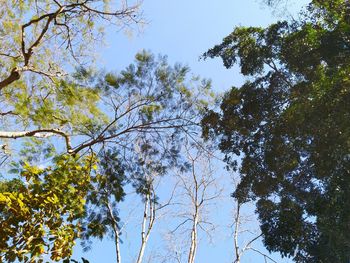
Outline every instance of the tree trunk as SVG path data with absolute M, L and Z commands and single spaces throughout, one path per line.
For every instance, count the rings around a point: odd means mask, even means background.
M 194 216 L 194 220 L 191 233 L 191 244 L 188 259 L 188 263 L 194 263 L 195 261 L 196 252 L 197 248 L 197 234 L 198 216 L 198 212 L 196 207 L 196 211 Z
M 115 262 L 119 263 L 123 262 L 121 260 L 120 241 L 120 234 L 119 229 L 117 224 L 117 220 L 115 218 L 113 214 L 113 211 L 109 202 L 108 201 L 107 206 L 109 215 L 112 221 L 112 226 L 115 238 L 115 245 L 117 261 Z
M 115 241 L 116 249 L 117 263 L 121 263 L 121 258 L 120 247 L 119 232 L 117 231 L 115 231 Z
M 234 263 L 240 263 L 241 252 L 239 251 L 238 238 L 239 229 L 240 223 L 240 205 L 237 201 L 237 209 L 235 219 L 234 239 L 234 246 L 236 258 L 234 261 Z
M 144 208 L 144 214 L 142 223 L 141 238 L 141 245 L 139 251 L 138 257 L 136 263 L 142 263 L 146 246 L 150 235 L 151 230 L 152 230 L 155 219 L 155 204 L 150 193 L 146 197 Z

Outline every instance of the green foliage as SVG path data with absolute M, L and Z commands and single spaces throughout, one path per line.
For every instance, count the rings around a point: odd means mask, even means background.
M 21 177 L 19 181 L 1 181 L 0 223 L 4 226 L 0 233 L 1 240 L 0 255 L 7 261 L 26 261 L 43 259 L 45 254 L 49 255 L 53 261 L 70 258 L 75 241 L 80 236 L 87 243 L 94 237 L 102 238 L 111 234 L 115 236 L 119 230 L 118 203 L 123 201 L 125 184 L 130 184 L 143 199 L 152 189 L 151 175 L 161 176 L 174 166 L 186 169 L 186 164 L 181 155 L 182 143 L 188 134 L 198 134 L 200 116 L 211 103 L 214 96 L 210 88 L 210 81 L 203 80 L 196 76 L 190 76 L 188 67 L 177 64 L 171 67 L 164 56 L 156 57 L 148 52 L 142 51 L 135 56 L 135 62 L 119 73 L 105 73 L 79 67 L 73 75 L 56 82 L 54 88 L 44 82 L 34 90 L 25 83 L 12 93 L 6 93 L 7 106 L 14 109 L 13 120 L 3 125 L 4 130 L 20 130 L 20 132 L 1 132 L 10 141 L 15 138 L 22 138 L 20 142 L 13 145 L 19 150 L 8 172 Z M 58 137 L 65 141 L 65 147 L 57 139 Z M 37 164 L 46 164 L 43 168 Z M 13 137 L 5 135 L 13 133 Z
M 219 136 L 221 149 L 226 155 L 227 162 L 234 168 L 239 168 L 241 175 L 241 181 L 233 196 L 241 202 L 255 200 L 266 247 L 271 251 L 279 251 L 285 256 L 294 257 L 295 262 L 348 262 L 350 258 L 350 230 L 349 226 L 350 214 L 348 202 L 350 190 L 350 161 L 349 157 L 350 137 L 350 85 L 349 37 L 350 33 L 349 20 L 349 5 L 347 1 L 312 1 L 300 22 L 280 22 L 265 28 L 238 28 L 219 45 L 204 53 L 205 57 L 221 57 L 226 67 L 239 63 L 243 74 L 252 77 L 245 84 L 228 92 L 221 103 L 221 112 L 209 112 L 202 122 L 204 136 Z M 238 166 L 237 155 L 242 155 L 242 164 Z
M 100 99 L 98 91 L 93 87 L 87 87 L 85 78 L 92 72 L 83 72 L 80 67 L 74 75 L 74 79 L 68 76 L 66 70 L 72 67 L 94 61 L 95 45 L 103 39 L 103 29 L 106 21 L 111 22 L 116 20 L 120 23 L 132 24 L 138 20 L 137 7 L 117 4 L 110 5 L 108 1 L 100 0 L 74 1 L 70 0 L 54 1 L 50 0 L 36 1 L 31 0 L 26 1 L 3 0 L 0 7 L 0 91 L 2 99 L 0 103 L 1 113 L 8 112 L 9 114 L 1 115 L 5 121 L 0 126 L 1 131 L 14 131 L 31 129 L 42 130 L 54 129 L 59 130 L 68 135 L 75 133 L 90 135 L 106 123 L 107 117 L 101 111 L 98 106 Z
M 106 73 L 90 79 L 91 83 L 95 84 L 101 95 L 112 101 L 114 108 L 107 104 L 106 108 L 115 113 L 115 119 L 105 132 L 104 136 L 113 138 L 113 142 L 118 143 L 122 147 L 103 147 L 99 155 L 100 159 L 98 173 L 92 179 L 94 188 L 90 193 L 88 198 L 87 209 L 88 214 L 84 226 L 83 244 L 88 250 L 91 237 L 103 238 L 108 234 L 117 238 L 116 232 L 121 228 L 118 207 L 118 203 L 124 200 L 124 186 L 129 183 L 143 199 L 152 192 L 153 182 L 166 173 L 171 168 L 175 166 L 183 170 L 189 168 L 180 152 L 183 142 L 188 133 L 199 132 L 199 118 L 204 108 L 209 105 L 213 99 L 209 81 L 202 80 L 198 77 L 189 77 L 189 68 L 178 64 L 170 66 L 165 56 L 156 57 L 147 51 L 142 51 L 135 56 L 135 62 L 119 73 Z M 119 137 L 112 137 L 117 133 Z
M 2 42 L 0 49 L 1 62 L 0 81 L 6 78 L 10 73 L 12 69 L 24 67 L 23 71 L 28 73 L 23 76 L 23 81 L 17 81 L 15 85 L 11 85 L 10 90 L 16 90 L 20 86 L 31 86 L 27 84 L 36 84 L 42 80 L 47 84 L 51 84 L 49 78 L 55 81 L 60 79 L 64 68 L 69 63 L 73 64 L 93 61 L 96 40 L 102 40 L 104 29 L 105 21 L 117 20 L 122 23 L 131 24 L 139 20 L 136 7 L 123 6 L 118 4 L 110 5 L 108 1 L 100 0 L 74 1 L 76 0 L 54 1 L 50 0 L 36 1 L 32 0 L 26 1 L 4 0 L 0 8 L 0 35 Z M 113 8 L 120 8 L 120 10 L 110 10 Z
M 1 225 L 0 234 L 0 255 L 7 262 L 13 262 L 17 260 L 27 262 L 42 258 L 44 254 L 49 254 L 52 261 L 56 261 L 70 257 L 76 239 L 81 232 L 79 220 L 85 213 L 86 196 L 91 187 L 91 181 L 90 174 L 96 161 L 92 155 L 82 158 L 65 155 L 55 159 L 54 164 L 45 168 L 36 167 L 26 163 L 22 165 L 21 180 L 17 179 L 1 182 L 0 189 L 0 221 Z

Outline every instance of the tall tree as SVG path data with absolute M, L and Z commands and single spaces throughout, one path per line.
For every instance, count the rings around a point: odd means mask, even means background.
M 241 175 L 241 181 L 234 195 L 240 202 L 257 199 L 257 211 L 260 221 L 265 245 L 271 251 L 279 251 L 284 256 L 293 257 L 296 262 L 335 262 L 344 263 L 350 261 L 350 207 L 347 201 L 350 196 L 349 152 L 350 116 L 349 56 L 350 52 L 350 6 L 348 0 L 331 1 L 313 0 L 305 11 L 301 20 L 291 22 L 285 21 L 274 24 L 266 28 L 254 27 L 238 27 L 218 45 L 208 51 L 203 57 L 221 57 L 226 68 L 230 68 L 234 63 L 239 63 L 243 75 L 249 76 L 249 80 L 240 87 L 233 87 L 223 98 L 220 112 L 210 112 L 203 120 L 204 136 L 219 136 L 221 149 L 226 155 L 226 161 L 234 168 L 239 168 Z M 242 164 L 238 166 L 237 157 L 242 157 Z
M 61 146 L 50 137 L 57 134 L 50 129 L 41 128 L 18 137 L 34 136 L 36 140 L 24 141 L 20 157 L 14 165 L 12 172 L 19 174 L 21 179 L 28 187 L 21 187 L 19 192 L 3 189 L 1 203 L 0 218 L 1 222 L 14 221 L 22 224 L 34 218 L 44 223 L 51 216 L 47 210 L 41 212 L 40 199 L 33 204 L 35 198 L 30 194 L 19 194 L 34 189 L 36 194 L 45 197 L 46 193 L 58 196 L 56 192 L 65 189 L 71 192 L 61 195 L 65 197 L 76 193 L 76 184 L 80 187 L 86 175 L 89 179 L 84 185 L 80 198 L 79 214 L 75 215 L 70 225 L 72 233 L 69 240 L 63 244 L 65 253 L 52 257 L 52 261 L 69 257 L 75 240 L 79 235 L 101 237 L 110 232 L 114 235 L 117 247 L 119 240 L 119 223 L 117 203 L 124 199 L 123 185 L 127 182 L 131 183 L 144 198 L 146 204 L 152 203 L 153 210 L 156 198 L 152 191 L 152 173 L 164 174 L 167 167 L 182 166 L 180 151 L 184 135 L 193 136 L 199 126 L 199 117 L 206 103 L 206 98 L 211 96 L 210 83 L 197 77 L 189 77 L 189 69 L 178 64 L 171 66 L 167 63 L 166 58 L 161 56 L 157 59 L 150 53 L 144 51 L 137 54 L 134 63 L 118 74 L 114 73 L 93 74 L 85 69 L 79 69 L 72 79 L 61 82 L 59 89 L 63 90 L 62 94 L 48 94 L 45 101 L 65 101 L 60 105 L 50 103 L 50 107 L 58 107 L 57 111 L 50 111 L 41 118 L 60 116 L 60 120 L 66 119 L 60 129 L 54 130 L 65 139 L 65 146 Z M 54 251 L 41 249 L 33 254 L 30 248 L 23 251 L 21 242 L 27 242 L 31 235 L 23 235 L 20 243 L 14 242 L 13 224 L 6 225 L 0 235 L 4 242 L 4 247 L 0 252 L 6 258 L 25 260 L 21 255 L 22 251 L 30 259 L 40 258 L 44 252 L 54 255 Z M 59 216 L 55 213 L 55 218 L 62 223 L 68 222 L 72 201 L 68 198 L 54 199 L 55 206 L 69 207 Z M 33 207 L 26 211 L 25 217 L 13 210 L 14 203 L 29 202 Z M 94 160 L 83 169 L 80 162 L 90 156 Z M 71 161 L 69 166 L 55 160 L 65 157 Z M 24 175 L 23 171 L 31 170 L 36 181 Z M 51 177 L 56 177 L 55 188 L 44 186 L 52 181 Z M 43 232 L 42 240 L 50 239 L 51 232 Z M 134 148 L 138 141 L 141 151 Z M 45 230 L 50 227 L 42 223 Z M 143 241 L 142 252 L 146 248 Z M 39 244 L 50 247 L 48 243 Z M 4 183 L 12 185 L 13 181 Z M 156 163 L 155 158 L 161 160 Z
M 0 103 L 1 113 L 0 134 L 2 153 L 10 153 L 12 139 L 25 138 L 45 138 L 53 136 L 64 138 L 67 152 L 71 152 L 71 140 L 69 136 L 73 130 L 77 131 L 78 127 L 101 124 L 103 117 L 97 106 L 99 93 L 91 88 L 78 85 L 69 78 L 67 72 L 73 67 L 78 67 L 92 61 L 94 56 L 93 51 L 96 45 L 102 40 L 104 27 L 112 22 L 120 27 L 124 25 L 133 25 L 139 21 L 138 4 L 131 6 L 122 1 L 80 0 L 76 1 L 67 0 L 19 1 L 7 0 L 2 2 L 0 9 L 0 21 L 1 25 L 0 36 L 1 41 L 0 54 Z
M 220 183 L 219 176 L 214 171 L 213 159 L 215 158 L 213 146 L 209 145 L 200 140 L 193 141 L 187 140 L 184 146 L 184 154 L 188 162 L 189 170 L 180 170 L 176 171 L 175 180 L 176 178 L 178 188 L 176 192 L 175 203 L 177 207 L 174 211 L 175 224 L 169 232 L 170 238 L 172 242 L 177 243 L 176 246 L 170 247 L 170 253 L 174 260 L 167 258 L 167 262 L 180 262 L 195 263 L 198 249 L 202 234 L 204 234 L 211 240 L 215 230 L 216 226 L 213 219 L 213 214 L 212 209 L 222 196 L 223 192 L 223 188 Z
M 136 262 L 142 262 L 144 256 L 146 245 L 156 219 L 156 212 L 163 206 L 157 203 L 157 197 L 154 184 L 171 168 L 186 169 L 186 163 L 181 154 L 182 145 L 185 137 L 192 138 L 199 135 L 199 128 L 200 116 L 204 108 L 211 100 L 212 95 L 209 82 L 198 77 L 188 77 L 189 69 L 178 64 L 170 66 L 165 57 L 159 56 L 158 58 L 144 51 L 136 55 L 135 63 L 129 66 L 119 74 L 108 73 L 97 81 L 99 87 L 105 95 L 106 107 L 110 108 L 115 114 L 101 137 L 99 131 L 88 141 L 78 147 L 83 149 L 87 146 L 92 146 L 97 149 L 102 148 L 103 155 L 101 159 L 102 171 L 96 180 L 95 189 L 92 193 L 92 198 L 88 200 L 92 207 L 87 226 L 88 230 L 85 234 L 85 238 L 96 237 L 103 238 L 109 231 L 114 235 L 117 254 L 117 262 L 121 262 L 121 251 L 118 247 L 121 233 L 118 214 L 118 202 L 122 201 L 124 197 L 123 184 L 131 184 L 144 202 L 141 237 L 141 243 Z M 104 162 L 106 152 L 108 157 Z M 100 143 L 101 147 L 95 145 Z

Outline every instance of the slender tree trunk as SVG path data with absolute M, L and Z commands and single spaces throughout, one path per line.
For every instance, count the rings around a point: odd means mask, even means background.
M 239 251 L 238 238 L 240 222 L 240 205 L 237 201 L 237 207 L 235 219 L 234 239 L 234 245 L 235 253 L 236 259 L 235 257 L 234 263 L 240 263 L 241 252 Z
M 116 249 L 117 263 L 121 263 L 121 258 L 120 247 L 120 243 L 119 232 L 118 230 L 113 232 L 115 232 L 115 243 Z
M 200 205 L 198 199 L 198 195 L 199 187 L 196 174 L 195 171 L 195 165 L 193 160 L 192 163 L 192 174 L 194 182 L 194 201 L 193 199 L 194 206 L 193 223 L 191 233 L 191 242 L 188 259 L 188 263 L 194 263 L 196 254 L 197 246 L 197 234 L 198 230 L 197 229 L 199 218 L 199 207 Z
M 149 195 L 146 195 L 146 198 L 144 206 L 144 213 L 142 222 L 141 237 L 141 245 L 139 251 L 138 257 L 136 262 L 139 263 L 141 263 L 143 258 L 146 242 L 147 242 L 146 237 L 146 226 L 148 215 L 148 211 Z
M 116 256 L 117 257 L 116 262 L 118 263 L 122 263 L 121 257 L 120 242 L 120 234 L 119 229 L 117 224 L 117 220 L 115 218 L 113 214 L 113 211 L 109 202 L 108 201 L 107 206 L 109 215 L 112 221 L 112 225 L 115 238 L 115 242 Z
M 155 204 L 151 194 L 147 194 L 146 197 L 144 208 L 144 214 L 142 223 L 141 236 L 141 245 L 139 251 L 138 257 L 136 263 L 142 263 L 142 262 L 144 255 L 146 246 L 155 220 Z
M 191 244 L 189 252 L 188 261 L 188 263 L 193 263 L 195 262 L 195 258 L 197 249 L 197 235 L 198 217 L 198 210 L 196 206 L 195 216 L 194 214 L 193 223 L 191 234 Z

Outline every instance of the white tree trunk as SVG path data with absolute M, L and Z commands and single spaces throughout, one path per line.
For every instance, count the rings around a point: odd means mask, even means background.
M 121 257 L 120 242 L 120 232 L 117 224 L 117 220 L 115 218 L 113 214 L 113 211 L 109 202 L 108 201 L 107 206 L 109 215 L 112 221 L 112 226 L 114 234 L 115 240 L 115 245 L 117 261 L 115 262 L 119 263 L 122 263 Z
M 121 260 L 120 245 L 119 232 L 117 231 L 115 231 L 115 241 L 116 249 L 117 263 L 121 263 L 122 262 Z
M 146 197 L 144 208 L 144 212 L 142 224 L 141 235 L 141 245 L 139 250 L 138 257 L 136 263 L 142 263 L 147 243 L 155 220 L 155 204 L 150 193 Z
M 195 258 L 197 249 L 197 238 L 198 228 L 197 230 L 198 222 L 198 210 L 196 207 L 196 209 L 193 222 L 191 233 L 191 244 L 189 252 L 188 261 L 188 263 L 193 263 L 195 262 Z

